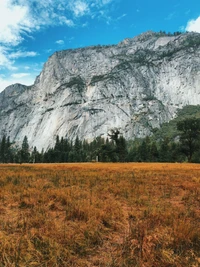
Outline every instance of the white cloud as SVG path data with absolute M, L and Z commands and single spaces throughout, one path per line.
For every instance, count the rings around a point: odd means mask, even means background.
M 70 19 L 68 19 L 64 16 L 60 16 L 59 20 L 60 22 L 60 24 L 64 25 L 62 24 L 69 26 L 70 27 L 74 27 L 75 26 L 74 22 Z
M 16 70 L 16 69 L 13 65 L 14 62 L 10 59 L 9 60 L 8 54 L 9 52 L 7 48 L 2 46 L 0 46 L 0 70 L 3 69 L 8 68 L 6 69 L 12 70 Z
M 25 34 L 29 35 L 33 32 L 37 31 L 45 27 L 62 24 L 64 23 L 69 26 L 73 26 L 74 24 L 72 20 L 65 16 L 66 8 L 67 10 L 65 1 L 61 0 L 42 0 L 38 1 L 34 0 L 0 0 L 0 43 L 7 44 L 14 46 L 22 42 Z M 80 13 L 84 11 L 84 5 L 78 7 Z
M 50 49 L 45 49 L 45 51 L 44 52 L 48 54 L 52 52 L 53 51 L 50 47 Z
M 15 52 L 11 52 L 13 51 L 11 48 L 3 46 L 0 46 L 0 69 L 4 69 L 15 70 L 17 69 L 14 65 L 16 59 L 24 57 L 34 57 L 38 55 L 38 53 L 33 51 L 21 51 L 19 50 Z
M 191 32 L 199 32 L 200 34 L 200 15 L 197 19 L 193 19 L 188 22 L 185 30 Z
M 102 0 L 102 4 L 104 5 L 108 4 L 112 2 L 112 0 Z
M 165 19 L 166 20 L 171 20 L 175 17 L 176 13 L 177 12 L 173 12 L 169 14 L 168 15 Z
M 103 6 L 110 4 L 110 3 L 114 1 L 112 0 L 97 0 L 95 1 L 91 1 L 94 2 L 90 5 L 94 6 L 98 6 L 97 5 L 102 7 Z
M 34 57 L 40 55 L 36 52 L 32 51 L 16 51 L 18 52 L 14 52 L 7 56 L 11 59 L 13 59 L 28 57 Z
M 22 38 L 21 34 L 25 31 L 29 31 L 30 27 L 30 21 L 26 18 L 28 18 L 28 10 L 27 6 L 21 6 L 18 4 L 13 5 L 11 1 L 12 0 L 1 0 L 0 3 L 0 33 L 1 31 L 0 38 L 0 42 L 5 44 L 9 44 L 16 45 L 21 42 L 23 38 Z
M 24 77 L 30 76 L 30 73 L 13 73 L 11 76 L 11 77 L 16 79 L 20 79 Z
M 69 10 L 73 12 L 75 19 L 85 16 L 89 16 L 92 18 L 93 18 L 99 15 L 100 13 L 105 11 L 105 8 L 108 13 L 108 11 L 107 6 L 115 1 L 113 0 L 68 0 L 68 6 Z
M 120 16 L 116 19 L 119 20 L 120 20 L 127 16 L 127 14 L 124 14 Z
M 78 17 L 83 16 L 89 13 L 90 11 L 89 7 L 86 1 L 71 1 L 69 5 L 69 6 L 71 10 L 77 18 Z
M 64 41 L 62 40 L 57 40 L 55 43 L 59 45 L 63 45 L 64 43 Z
M 83 29 L 84 28 L 88 26 L 88 22 L 86 22 L 82 24 Z

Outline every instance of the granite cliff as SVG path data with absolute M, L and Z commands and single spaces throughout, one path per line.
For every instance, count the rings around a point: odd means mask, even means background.
M 159 33 L 147 32 L 134 38 L 126 39 L 116 45 L 108 46 L 95 46 L 71 50 L 67 50 L 54 53 L 45 64 L 41 73 L 36 79 L 34 84 L 28 87 L 23 85 L 17 84 L 7 87 L 0 95 L 0 135 L 6 134 L 12 140 L 20 143 L 27 134 L 30 146 L 35 146 L 40 150 L 53 145 L 56 135 L 74 139 L 77 135 L 81 139 L 91 140 L 100 135 L 106 137 L 109 130 L 115 127 L 119 128 L 126 138 L 143 137 L 152 133 L 153 128 L 158 127 L 164 122 L 168 121 L 175 117 L 177 110 L 187 105 L 195 105 L 200 104 L 200 33 L 187 33 L 174 36 L 170 36 Z

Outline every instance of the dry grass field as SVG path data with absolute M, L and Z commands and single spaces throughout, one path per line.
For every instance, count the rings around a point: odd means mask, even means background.
M 128 266 L 151 267 L 165 267 L 178 266 L 195 267 L 200 266 L 200 165 L 194 164 L 146 164 L 140 163 L 110 164 L 92 163 L 90 164 L 70 164 L 0 165 L 0 267 L 27 267 L 31 266 L 50 267 L 76 266 L 85 267 L 97 266 L 102 267 L 124 267 Z

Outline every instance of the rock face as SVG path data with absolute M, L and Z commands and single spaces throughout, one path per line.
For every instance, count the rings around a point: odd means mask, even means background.
M 109 46 L 97 46 L 57 52 L 52 55 L 44 66 L 41 74 L 37 77 L 33 86 L 26 86 L 17 84 L 7 87 L 0 95 L 0 135 L 6 134 L 12 140 L 19 142 L 27 135 L 30 146 L 36 146 L 39 150 L 46 149 L 54 144 L 56 135 L 74 139 L 77 135 L 81 139 L 91 140 L 100 135 L 106 137 L 109 130 L 115 127 L 119 128 L 126 138 L 142 137 L 151 134 L 153 128 L 159 127 L 161 123 L 168 121 L 176 115 L 177 109 L 189 104 L 195 105 L 200 103 L 200 33 L 187 33 L 176 36 L 169 36 L 158 33 L 148 32 L 131 39 L 126 39 L 117 45 Z

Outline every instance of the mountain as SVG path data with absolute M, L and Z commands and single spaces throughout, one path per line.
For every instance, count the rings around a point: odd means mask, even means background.
M 187 33 L 176 35 L 167 35 L 162 33 L 146 32 L 136 37 L 124 40 L 117 45 L 103 46 L 96 46 L 56 52 L 46 62 L 42 71 L 31 87 L 18 84 L 7 87 L 0 95 L 0 135 L 6 134 L 12 141 L 21 142 L 26 134 L 30 145 L 35 146 L 40 150 L 53 145 L 56 135 L 62 136 L 74 140 L 78 135 L 80 139 L 91 140 L 100 135 L 106 137 L 109 130 L 116 127 L 120 129 L 125 138 L 143 137 L 152 133 L 154 128 L 159 128 L 162 123 L 167 122 L 176 116 L 177 110 L 188 105 L 198 105 L 200 101 L 200 33 Z

